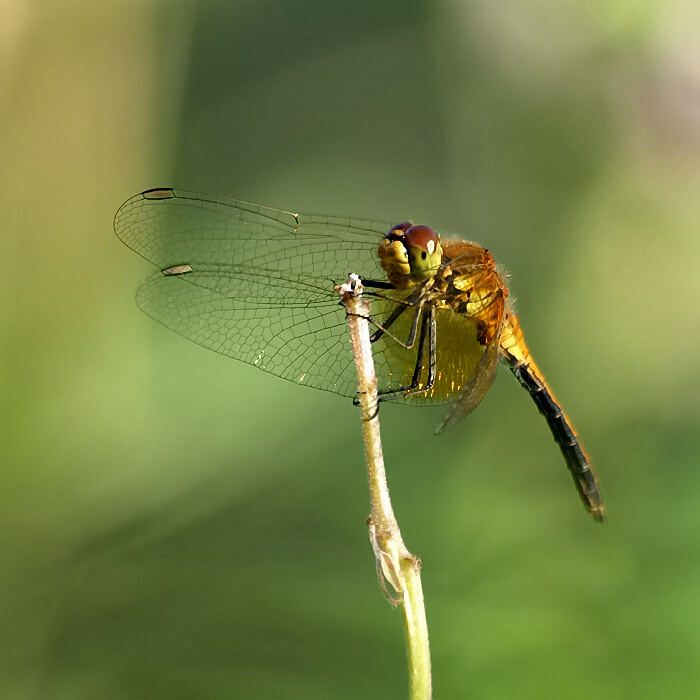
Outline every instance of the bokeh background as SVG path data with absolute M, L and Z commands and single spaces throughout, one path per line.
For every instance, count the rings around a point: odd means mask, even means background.
M 593 455 L 607 501 L 609 521 L 603 528 L 586 515 L 544 422 L 510 373 L 503 369 L 482 406 L 462 425 L 440 438 L 431 435 L 444 411 L 384 405 L 381 417 L 393 501 L 408 547 L 422 558 L 437 698 L 700 698 L 700 408 L 697 374 L 700 318 L 700 6 L 692 0 L 505 0 L 265 1 L 4 1 L 0 5 L 0 699 L 401 698 L 407 691 L 401 618 L 380 595 L 365 525 L 368 503 L 358 412 L 348 400 L 294 385 L 191 344 L 140 314 L 132 301 L 138 282 L 152 270 L 114 237 L 111 218 L 124 199 L 148 187 L 172 186 L 297 210 L 394 220 L 412 218 L 485 244 L 506 268 L 530 346 Z

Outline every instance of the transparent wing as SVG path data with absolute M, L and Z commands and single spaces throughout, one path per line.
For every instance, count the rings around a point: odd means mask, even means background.
M 233 266 L 225 269 L 217 267 L 175 275 L 154 274 L 140 285 L 135 298 L 140 309 L 150 317 L 183 336 L 207 348 L 297 383 L 351 397 L 357 395 L 357 379 L 349 340 L 346 316 L 332 285 L 319 280 L 278 272 L 264 272 L 257 268 Z M 416 349 L 407 350 L 392 338 L 386 337 L 376 343 L 373 353 L 380 391 L 390 391 L 403 386 L 414 370 Z M 395 301 L 388 299 L 374 299 L 372 318 L 380 323 L 394 307 Z M 445 395 L 425 397 L 396 400 L 421 406 L 441 403 L 453 397 Z
M 205 347 L 290 380 L 347 396 L 356 396 L 356 381 L 344 310 L 333 287 L 353 271 L 368 279 L 385 279 L 377 255 L 377 246 L 390 223 L 291 213 L 242 202 L 165 189 L 146 191 L 129 199 L 117 212 L 114 225 L 117 235 L 125 244 L 164 271 L 176 270 L 182 274 L 156 274 L 144 281 L 137 292 L 137 304 L 146 314 L 185 337 Z M 388 339 L 374 356 L 382 389 L 399 387 L 396 365 L 402 362 L 391 350 L 396 343 Z M 372 311 L 374 319 L 384 319 L 396 302 L 381 299 L 381 308 Z
M 233 266 L 240 265 L 280 272 L 284 271 L 342 282 L 351 271 L 370 279 L 383 279 L 384 275 L 377 257 L 377 247 L 381 238 L 390 229 L 391 223 L 338 217 L 296 214 L 239 201 L 167 189 L 156 189 L 139 194 L 124 202 L 115 216 L 114 226 L 117 236 L 129 247 L 162 270 L 177 265 L 189 264 L 197 272 L 197 266 Z
M 357 391 L 354 365 L 347 336 L 347 325 L 344 309 L 339 304 L 334 289 L 313 288 L 304 281 L 297 281 L 278 275 L 261 276 L 259 271 L 250 269 L 225 271 L 215 269 L 169 277 L 158 273 L 143 281 L 137 292 L 137 305 L 148 315 L 185 337 L 207 348 L 247 363 L 286 379 L 347 396 L 355 396 Z M 291 295 L 295 303 L 288 303 Z

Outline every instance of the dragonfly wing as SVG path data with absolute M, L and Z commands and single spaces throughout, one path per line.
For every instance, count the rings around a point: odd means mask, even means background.
M 288 380 L 351 397 L 356 395 L 356 375 L 347 334 L 347 323 L 344 310 L 338 303 L 332 284 L 326 289 L 279 275 L 265 277 L 259 272 L 237 270 L 226 278 L 217 268 L 178 275 L 155 274 L 144 281 L 137 291 L 136 303 L 147 315 L 183 336 L 211 350 L 245 362 Z M 280 301 L 288 301 L 291 296 L 293 304 L 280 305 Z
M 180 274 L 156 273 L 142 282 L 135 297 L 139 308 L 150 317 L 199 345 L 294 382 L 354 398 L 357 394 L 357 378 L 349 340 L 346 315 L 331 281 L 241 266 L 225 268 L 198 266 Z M 397 343 L 383 344 L 374 355 L 380 391 L 395 389 L 404 369 L 402 358 L 389 350 Z M 396 304 L 387 298 L 371 317 L 381 322 L 389 315 Z
M 438 434 L 453 426 L 475 409 L 484 398 L 494 379 L 498 365 L 500 341 L 500 337 L 503 325 L 503 315 L 498 329 L 484 351 L 475 370 L 461 390 L 453 404 L 442 422 L 434 432 Z
M 377 253 L 378 243 L 392 224 L 385 222 L 292 213 L 234 200 L 160 188 L 138 194 L 125 202 L 114 217 L 115 233 L 124 243 L 163 271 L 144 281 L 137 292 L 137 304 L 148 315 L 178 333 L 207 348 L 254 365 L 282 377 L 347 396 L 356 396 L 356 380 L 348 341 L 345 315 L 333 287 L 353 272 L 369 279 L 384 279 Z
M 241 265 L 327 278 L 340 283 L 352 272 L 371 279 L 384 279 L 376 249 L 382 236 L 392 226 L 386 222 L 314 215 L 296 214 L 235 200 L 166 189 L 158 189 L 138 194 L 125 202 L 115 215 L 114 226 L 117 236 L 129 247 L 162 270 L 179 265 L 235 266 Z

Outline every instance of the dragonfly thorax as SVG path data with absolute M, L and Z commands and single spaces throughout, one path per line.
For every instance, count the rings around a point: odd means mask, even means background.
M 442 251 L 438 234 L 426 225 L 414 225 L 410 222 L 404 222 L 393 227 L 386 235 L 379 247 L 379 256 L 383 267 L 391 284 L 398 289 L 406 289 L 414 287 L 421 282 L 433 278 L 442 263 Z

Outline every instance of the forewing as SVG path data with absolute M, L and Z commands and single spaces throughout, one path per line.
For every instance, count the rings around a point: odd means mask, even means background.
M 138 194 L 124 203 L 115 216 L 114 226 L 117 236 L 128 246 L 162 270 L 177 265 L 190 265 L 196 272 L 197 266 L 220 267 L 243 265 L 273 271 L 284 271 L 342 282 L 351 271 L 368 279 L 384 279 L 376 249 L 382 236 L 390 227 L 389 223 L 338 217 L 296 214 L 239 201 L 161 188 Z

